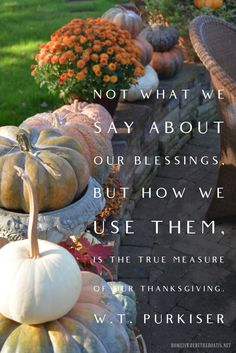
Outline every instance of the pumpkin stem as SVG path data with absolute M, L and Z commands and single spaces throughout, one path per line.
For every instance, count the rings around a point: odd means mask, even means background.
M 74 110 L 74 112 L 78 112 L 78 100 L 76 99 L 75 98 L 73 106 Z
M 60 127 L 60 122 L 59 115 L 57 113 L 53 112 L 52 114 L 53 120 L 52 124 L 54 128 L 56 128 Z
M 35 188 L 30 179 L 27 173 L 21 168 L 17 166 L 13 166 L 17 172 L 17 174 L 26 184 L 27 189 L 29 197 L 30 207 L 30 211 L 28 229 L 28 238 L 30 242 L 30 258 L 37 258 L 40 256 L 39 251 L 38 239 L 37 234 L 38 209 L 37 196 Z
M 127 12 L 127 10 L 124 6 L 120 5 L 116 5 L 115 7 L 116 7 L 123 11 L 123 12 Z
M 31 148 L 28 136 L 27 135 L 26 131 L 25 131 L 22 129 L 20 129 L 16 136 L 16 139 L 19 145 L 21 151 L 26 152 L 32 151 L 31 150 Z

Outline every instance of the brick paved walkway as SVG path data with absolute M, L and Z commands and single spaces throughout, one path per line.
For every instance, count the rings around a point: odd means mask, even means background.
M 229 224 L 217 224 L 215 235 L 210 234 L 210 230 L 205 235 L 186 235 L 184 229 L 182 234 L 168 234 L 168 221 L 187 220 L 196 220 L 196 230 L 200 230 L 200 222 L 204 217 L 209 201 L 203 199 L 199 196 L 198 187 L 210 188 L 216 184 L 217 166 L 210 165 L 206 166 L 200 165 L 196 166 L 163 166 L 151 186 L 153 190 L 162 187 L 169 189 L 186 187 L 186 194 L 182 200 L 174 198 L 172 193 L 168 198 L 160 199 L 155 197 L 142 199 L 138 204 L 133 215 L 135 235 L 125 236 L 120 251 L 120 256 L 131 256 L 131 264 L 119 264 L 119 278 L 135 286 L 138 299 L 138 326 L 145 337 L 148 347 L 148 353 L 190 352 L 191 351 L 183 348 L 171 349 L 170 342 L 234 342 L 232 347 L 223 351 L 229 353 L 236 353 L 236 299 L 235 295 L 236 283 L 236 226 Z M 144 326 L 143 321 L 143 313 L 155 313 L 185 314 L 194 313 L 224 313 L 225 325 L 196 325 L 156 325 L 150 321 Z M 211 156 L 217 154 L 219 143 L 216 131 L 212 129 L 207 136 L 196 136 L 180 151 L 179 155 L 206 155 Z M 216 293 L 197 293 L 175 292 L 169 293 L 143 292 L 140 287 L 148 284 L 153 286 L 162 285 L 220 285 L 224 292 Z M 173 256 L 185 256 L 189 259 L 190 256 L 225 256 L 225 264 L 172 264 Z M 139 264 L 138 255 L 149 256 L 166 256 L 168 263 Z M 161 227 L 161 234 L 155 235 L 153 224 L 148 221 L 151 219 L 159 219 L 165 222 Z M 195 349 L 191 352 L 213 353 L 217 352 L 222 353 L 222 349 Z

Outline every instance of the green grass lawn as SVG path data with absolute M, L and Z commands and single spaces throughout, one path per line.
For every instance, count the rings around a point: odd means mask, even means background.
M 115 2 L 108 0 L 69 2 L 65 0 L 2 0 L 0 3 L 0 125 L 8 125 L 12 124 L 17 125 L 26 118 L 38 112 L 49 110 L 63 103 L 55 97 L 48 94 L 47 89 L 41 89 L 35 82 L 30 72 L 30 66 L 41 42 L 48 42 L 50 34 L 69 21 L 74 18 L 98 17 Z

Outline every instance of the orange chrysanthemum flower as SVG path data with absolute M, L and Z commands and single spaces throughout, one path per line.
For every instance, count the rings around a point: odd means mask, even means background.
M 83 47 L 79 45 L 75 45 L 74 49 L 76 53 L 81 53 L 83 51 Z
M 85 77 L 85 73 L 83 71 L 79 72 L 76 76 L 77 80 L 79 80 L 79 81 L 84 79 Z
M 114 63 L 110 63 L 108 66 L 108 69 L 111 71 L 115 71 L 117 67 L 118 66 Z
M 97 62 L 99 59 L 99 58 L 98 54 L 93 54 L 91 55 L 91 59 L 93 62 Z
M 74 70 L 69 70 L 67 73 L 68 77 L 73 77 L 75 73 Z
M 109 82 L 110 80 L 110 76 L 109 75 L 105 75 L 103 78 L 104 83 L 105 82 Z
M 116 83 L 118 81 L 118 77 L 114 75 L 113 76 L 112 75 L 110 79 L 111 83 Z
M 54 64 L 58 63 L 59 58 L 57 57 L 59 56 L 53 56 L 51 59 L 51 63 Z
M 59 63 L 62 65 L 66 63 L 67 61 L 67 57 L 66 53 L 63 53 L 59 59 Z
M 100 45 L 94 45 L 92 49 L 93 49 L 94 52 L 101 52 L 102 49 Z
M 79 60 L 76 65 L 78 66 L 76 67 L 81 69 L 84 68 L 84 67 L 86 64 L 84 60 Z
M 114 49 L 111 47 L 110 46 L 107 50 L 107 54 L 110 55 L 114 53 Z
M 102 74 L 102 72 L 100 71 L 96 71 L 95 73 L 96 77 L 100 77 Z
M 80 38 L 80 42 L 81 44 L 85 44 L 87 42 L 87 38 L 85 36 L 81 35 Z
M 92 69 L 94 72 L 101 71 L 101 68 L 99 64 L 95 65 L 94 66 L 93 64 Z
M 108 60 L 105 58 L 101 58 L 100 61 L 101 66 L 106 66 L 108 64 Z
M 61 84 L 65 83 L 63 82 L 67 79 L 67 75 L 68 74 L 64 73 L 60 76 L 59 81 L 59 83 Z

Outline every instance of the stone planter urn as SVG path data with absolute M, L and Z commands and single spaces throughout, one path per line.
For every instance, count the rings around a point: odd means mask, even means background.
M 100 188 L 103 196 L 102 186 L 94 179 L 90 178 L 87 189 L 83 196 L 77 201 L 72 204 L 57 210 L 38 214 L 38 234 L 39 238 L 57 243 L 64 241 L 71 235 L 80 235 L 86 228 L 90 224 L 95 220 L 97 214 L 101 212 L 105 205 L 105 198 L 103 197 L 95 199 L 93 196 L 94 188 Z M 0 236 L 11 241 L 19 240 L 27 238 L 27 233 L 29 214 L 13 212 L 0 208 Z

